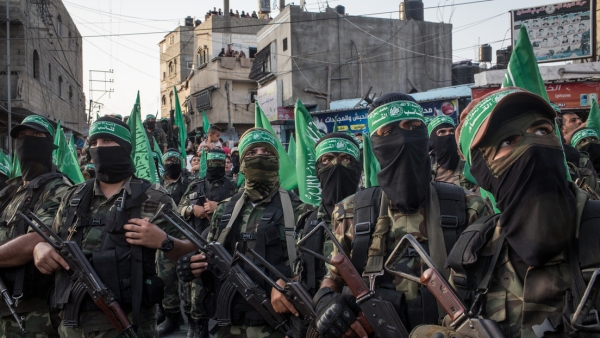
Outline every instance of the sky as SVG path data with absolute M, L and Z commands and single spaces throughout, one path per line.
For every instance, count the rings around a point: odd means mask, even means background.
M 158 112 L 160 91 L 159 52 L 158 44 L 169 31 L 184 23 L 184 18 L 188 16 L 196 17 L 204 21 L 204 15 L 211 7 L 223 7 L 223 1 L 191 0 L 164 1 L 160 0 L 63 0 L 83 39 L 84 92 L 89 103 L 90 98 L 103 104 L 100 115 L 109 114 L 129 115 L 138 90 L 140 91 L 142 116 Z M 495 61 L 495 51 L 510 44 L 510 17 L 509 10 L 555 3 L 550 0 L 493 0 L 471 3 L 482 0 L 424 0 L 426 21 L 451 23 L 453 27 L 452 44 L 454 61 L 477 58 L 479 44 L 489 43 L 492 47 Z M 349 15 L 368 15 L 373 17 L 398 18 L 400 1 L 380 0 L 361 1 L 357 0 L 305 0 L 307 10 L 313 12 L 324 10 L 328 3 L 331 8 L 342 4 Z M 242 11 L 251 11 L 257 10 L 259 0 L 230 0 L 230 9 Z M 101 71 L 112 71 L 112 73 L 92 73 L 92 92 L 90 92 L 90 70 Z M 103 79 L 114 80 L 110 83 L 95 82 Z M 113 89 L 109 94 L 97 90 Z M 299 0 L 289 1 L 285 2 L 299 4 Z M 271 13 L 276 16 L 279 11 L 275 10 Z

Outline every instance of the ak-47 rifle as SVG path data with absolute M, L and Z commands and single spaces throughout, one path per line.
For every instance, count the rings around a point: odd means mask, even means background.
M 21 218 L 49 244 L 57 251 L 71 268 L 67 271 L 74 283 L 73 289 L 81 292 L 85 291 L 91 297 L 93 301 L 106 315 L 118 333 L 127 338 L 137 338 L 135 331 L 126 314 L 116 300 L 114 293 L 106 287 L 93 268 L 77 243 L 70 241 L 63 241 L 50 227 L 45 224 L 34 214 L 29 209 L 26 216 L 21 211 L 17 211 L 17 215 Z M 77 326 L 77 323 L 63 323 L 67 326 Z
M 425 250 L 412 235 L 407 234 L 400 241 L 388 259 L 385 264 L 385 268 L 390 274 L 404 278 L 417 283 L 425 285 L 431 292 L 438 302 L 449 316 L 451 320 L 450 327 L 455 331 L 471 338 L 499 338 L 504 336 L 497 323 L 491 320 L 478 316 L 468 317 L 468 312 L 465 306 L 456 295 L 454 291 L 437 268 Z M 395 270 L 394 266 L 396 262 L 406 254 L 411 246 L 421 258 L 423 263 L 428 267 L 420 276 L 416 276 Z
M 378 338 L 408 338 L 408 333 L 393 306 L 389 301 L 382 300 L 375 297 L 375 293 L 373 289 L 376 276 L 370 276 L 370 288 L 366 285 L 361 276 L 353 265 L 341 246 L 325 222 L 321 222 L 308 234 L 298 242 L 298 249 L 336 267 L 339 273 L 344 280 L 351 291 L 356 298 L 356 302 L 362 311 L 356 318 L 367 333 L 375 333 Z M 315 234 L 321 227 L 338 249 L 338 254 L 330 259 L 322 255 L 302 246 L 306 240 Z
M 0 277 L 0 291 L 1 295 L 9 310 L 11 314 L 14 318 L 23 333 L 26 333 L 24 322 L 25 318 L 19 315 L 16 310 L 16 305 L 15 301 L 9 292 L 3 280 Z
M 571 322 L 572 327 L 577 331 L 591 333 L 600 333 L 600 319 L 597 311 L 594 307 L 600 292 L 600 278 L 597 277 L 600 273 L 600 269 L 596 269 L 593 274 L 582 298 L 574 314 L 572 315 Z
M 183 219 L 166 205 L 162 205 L 157 213 L 150 222 L 152 223 L 157 219 L 162 218 L 175 227 L 207 257 L 208 265 L 207 269 L 203 274 L 209 274 L 217 286 L 218 301 L 215 316 L 218 326 L 226 326 L 231 325 L 231 307 L 234 296 L 238 293 L 256 310 L 271 327 L 284 333 L 288 332 L 291 327 L 286 317 L 276 312 L 272 306 L 269 298 L 265 291 L 261 288 L 251 279 L 240 265 L 236 264 L 232 256 L 222 244 L 217 242 L 209 242 Z

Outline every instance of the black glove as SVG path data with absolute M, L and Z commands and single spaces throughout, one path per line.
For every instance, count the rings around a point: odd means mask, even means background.
M 360 308 L 356 303 L 356 298 L 351 295 L 344 295 L 336 292 L 329 288 L 324 288 L 319 290 L 313 299 L 313 304 L 315 307 L 317 314 L 315 321 L 315 327 L 323 336 L 323 338 L 340 338 L 350 327 L 350 325 L 356 321 L 356 314 L 360 312 Z
M 190 282 L 195 279 L 195 277 L 192 272 L 190 259 L 193 256 L 198 254 L 198 252 L 192 252 L 179 258 L 177 262 L 177 274 L 179 279 L 184 282 Z

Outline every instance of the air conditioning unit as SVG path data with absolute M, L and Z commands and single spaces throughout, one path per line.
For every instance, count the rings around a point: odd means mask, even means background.
M 187 69 L 193 69 L 194 67 L 193 62 L 187 62 Z

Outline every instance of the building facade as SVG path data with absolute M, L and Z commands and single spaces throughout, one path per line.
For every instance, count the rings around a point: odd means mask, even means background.
M 61 120 L 61 124 L 67 131 L 71 130 L 79 134 L 84 133 L 86 128 L 85 99 L 83 87 L 82 38 L 74 22 L 61 0 L 9 0 L 10 38 L 10 56 L 11 74 L 10 78 L 12 115 L 13 127 L 28 115 L 35 114 L 41 115 L 54 122 Z M 2 148 L 7 149 L 8 92 L 6 36 L 6 20 L 5 16 L 0 28 L 0 60 L 0 122 Z M 0 7 L 5 8 L 6 1 L 0 1 Z
M 161 105 L 160 116 L 169 118 L 171 109 L 173 109 L 174 102 L 174 92 L 173 87 L 181 85 L 190 74 L 193 69 L 194 32 L 194 23 L 192 18 L 188 16 L 185 20 L 184 26 L 180 26 L 168 34 L 159 42 L 160 64 L 161 94 Z
M 310 111 L 331 109 L 331 101 L 363 97 L 370 91 L 370 95 L 391 92 L 413 93 L 451 85 L 452 25 L 443 23 L 354 16 L 345 16 L 343 7 L 329 8 L 319 13 L 303 11 L 299 6 L 287 5 L 269 26 L 262 28 L 257 35 L 259 49 L 250 77 L 258 83 L 258 101 L 274 124 L 286 124 L 286 120 L 293 120 L 292 108 L 299 98 Z

